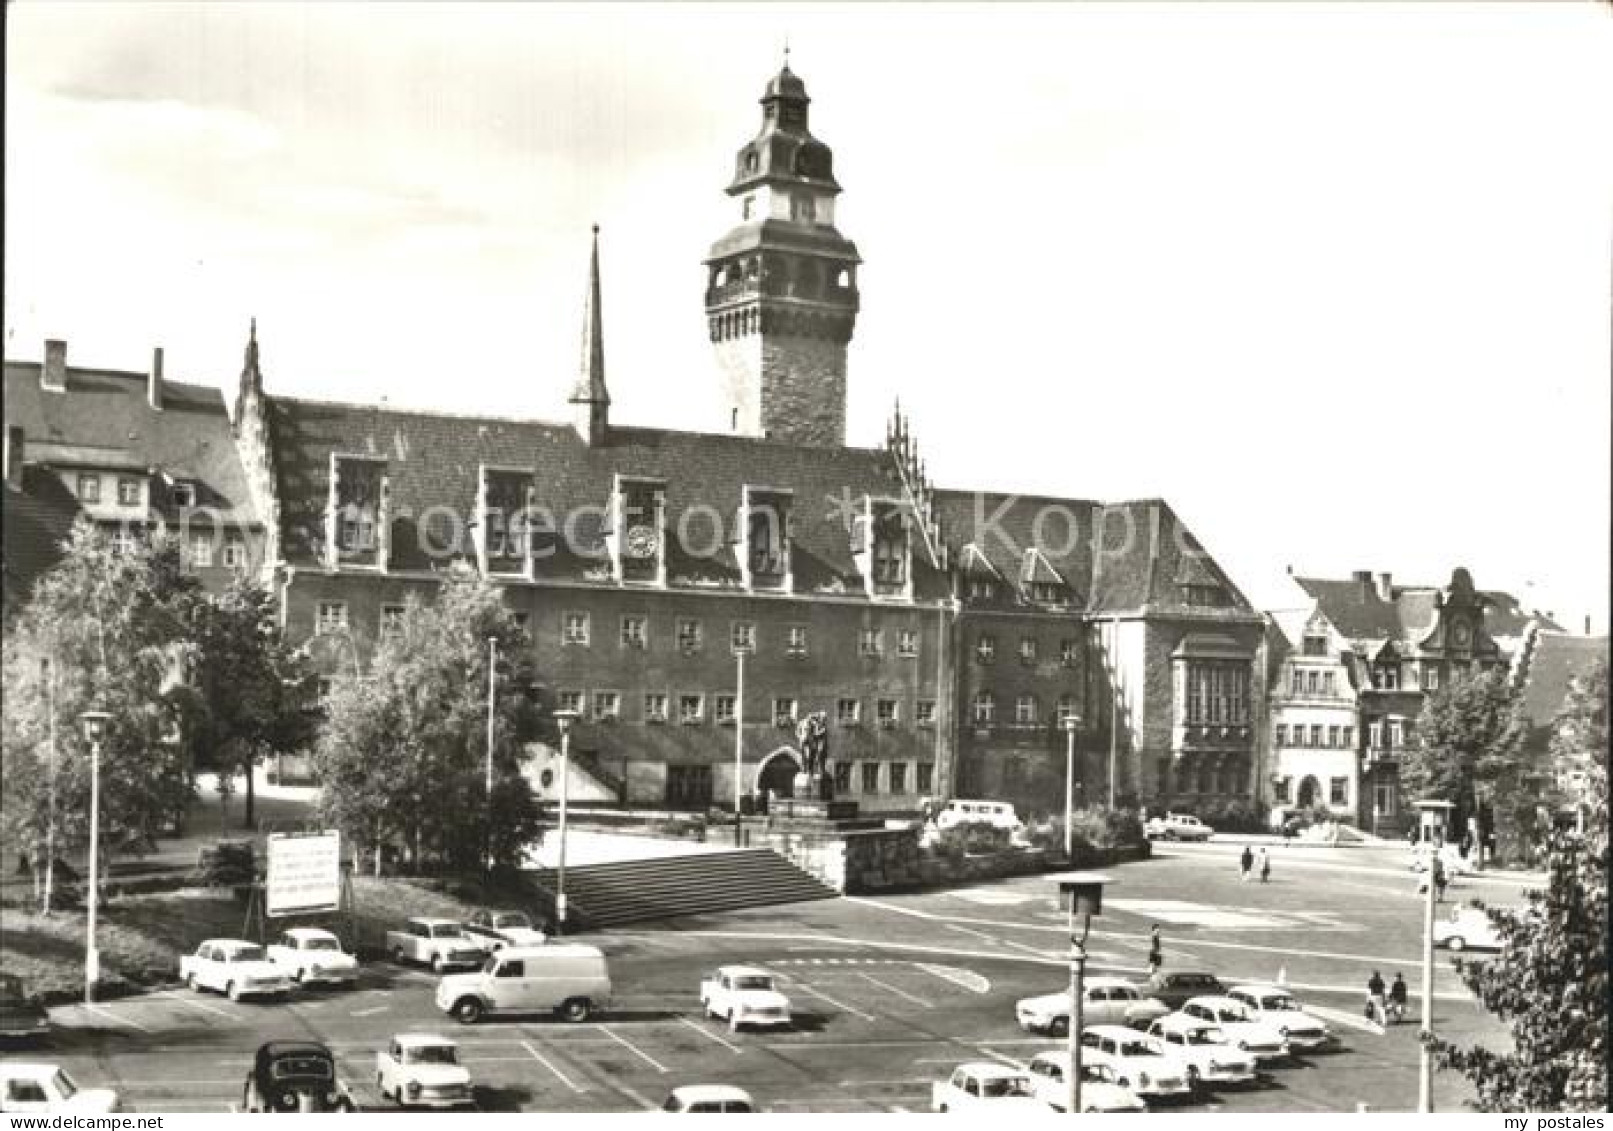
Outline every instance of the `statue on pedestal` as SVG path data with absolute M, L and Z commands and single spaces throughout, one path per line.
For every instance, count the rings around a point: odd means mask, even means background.
M 800 720 L 797 726 L 797 736 L 803 760 L 803 768 L 797 779 L 795 792 L 798 797 L 832 800 L 834 791 L 832 768 L 828 747 L 828 721 L 826 712 L 820 711 L 811 714 Z

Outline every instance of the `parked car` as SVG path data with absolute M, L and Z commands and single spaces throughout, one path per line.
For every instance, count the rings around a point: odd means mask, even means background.
M 417 917 L 409 919 L 401 930 L 391 930 L 386 933 L 386 949 L 397 964 L 415 963 L 429 965 L 433 971 L 439 973 L 451 968 L 473 968 L 481 965 L 486 953 L 479 944 L 467 936 L 458 922 L 444 918 Z
M 21 979 L 9 973 L 0 973 L 0 1037 L 11 1039 L 43 1038 L 50 1032 L 49 1014 L 37 996 L 28 993 Z
M 1201 971 L 1172 971 L 1156 970 L 1143 986 L 1144 991 L 1173 1010 L 1178 1009 L 1193 997 L 1212 994 L 1224 994 L 1227 988 L 1212 974 Z
M 351 1113 L 358 1109 L 349 1090 L 337 1075 L 334 1056 L 326 1045 L 306 1040 L 273 1040 L 260 1045 L 244 1085 L 241 1110 L 248 1113 Z
M 1191 1091 L 1186 1062 L 1171 1054 L 1159 1040 L 1122 1026 L 1098 1026 L 1082 1030 L 1083 1060 L 1105 1065 L 1113 1071 L 1117 1083 L 1145 1097 L 1169 1098 L 1188 1096 Z
M 670 1093 L 661 1110 L 668 1113 L 754 1113 L 759 1111 L 750 1095 L 743 1089 L 728 1085 L 687 1085 L 675 1089 Z
M 1170 1013 L 1170 1007 L 1158 1000 L 1147 996 L 1133 983 L 1121 978 L 1100 976 L 1086 978 L 1083 994 L 1083 1027 L 1095 1025 L 1125 1025 L 1143 1029 L 1156 1018 Z M 1071 1019 L 1070 994 L 1065 990 L 1018 1001 L 1015 1010 L 1019 1025 L 1028 1031 L 1043 1032 L 1055 1037 L 1067 1035 Z
M 610 1002 L 612 987 L 604 953 L 592 946 L 547 944 L 539 947 L 508 947 L 488 956 L 481 970 L 471 973 L 445 975 L 439 982 L 435 997 L 437 1007 L 465 1024 L 473 1024 L 491 1013 L 533 1013 L 554 1011 L 569 1021 L 580 1022 Z
M 1038 1098 L 1029 1073 L 997 1062 L 973 1062 L 958 1066 L 946 1081 L 935 1083 L 932 1088 L 932 1107 L 935 1112 L 972 1112 L 983 1115 L 1005 1115 L 1011 1117 L 1014 1112 L 1047 1114 L 1046 1105 Z
M 1195 1088 L 1219 1084 L 1249 1083 L 1256 1079 L 1256 1061 L 1252 1055 L 1236 1048 L 1221 1029 L 1178 1013 L 1156 1021 L 1150 1026 L 1149 1035 L 1161 1041 L 1161 1049 L 1185 1063 L 1189 1084 Z
M 954 799 L 947 802 L 936 816 L 936 826 L 943 830 L 962 824 L 980 823 L 1014 832 L 1024 827 L 1012 804 L 998 801 Z
M 7 1114 L 57 1113 L 96 1114 L 121 1111 L 118 1094 L 109 1088 L 81 1089 L 62 1068 L 55 1064 L 5 1061 L 0 1063 L 0 1112 Z
M 1233 987 L 1227 991 L 1227 997 L 1242 1004 L 1252 1016 L 1275 1027 L 1287 1042 L 1291 1050 L 1306 1052 L 1320 1051 L 1335 1045 L 1337 1040 L 1324 1022 L 1306 1011 L 1285 987 L 1266 984 L 1248 984 Z
M 1082 1113 L 1133 1113 L 1146 1111 L 1145 1102 L 1133 1091 L 1119 1084 L 1113 1070 L 1106 1063 L 1083 1062 L 1082 1069 L 1081 1108 Z M 1036 1096 L 1054 1109 L 1062 1112 L 1068 1110 L 1068 1086 L 1066 1070 L 1070 1060 L 1066 1052 L 1039 1052 L 1028 1065 Z
M 704 976 L 698 989 L 704 1016 L 722 1018 L 735 1033 L 744 1025 L 763 1026 L 789 1026 L 792 1020 L 790 1000 L 777 990 L 774 976 L 765 970 L 754 967 L 734 965 L 720 967 Z
M 1477 907 L 1455 907 L 1449 918 L 1437 919 L 1433 925 L 1433 944 L 1458 952 L 1468 948 L 1491 950 L 1501 950 L 1503 941 L 1486 912 Z
M 1208 841 L 1213 835 L 1213 830 L 1201 822 L 1198 817 L 1188 814 L 1174 814 L 1168 813 L 1162 817 L 1150 818 L 1144 825 L 1145 836 L 1150 839 L 1157 839 L 1191 841 Z
M 211 939 L 201 943 L 194 954 L 180 957 L 179 976 L 191 990 L 210 989 L 227 995 L 237 1001 L 250 997 L 280 996 L 292 989 L 292 980 L 285 971 L 270 961 L 263 947 L 251 942 L 235 939 Z
M 482 910 L 473 914 L 462 926 L 466 935 L 488 952 L 507 946 L 533 946 L 543 944 L 547 937 L 543 931 L 536 929 L 530 917 L 525 912 L 508 910 Z
M 288 973 L 296 983 L 318 983 L 354 987 L 358 977 L 358 960 L 352 955 L 344 952 L 337 936 L 326 930 L 315 928 L 294 928 L 284 931 L 268 949 L 268 959 Z
M 1180 1015 L 1220 1029 L 1233 1045 L 1253 1056 L 1258 1064 L 1285 1059 L 1290 1055 L 1286 1040 L 1276 1027 L 1259 1019 L 1242 1003 L 1228 995 L 1206 995 L 1191 999 L 1181 1007 Z
M 387 1048 L 376 1053 L 376 1086 L 381 1095 L 400 1105 L 440 1108 L 467 1105 L 474 1100 L 469 1071 L 459 1060 L 458 1047 L 455 1041 L 430 1033 L 406 1033 L 394 1036 Z

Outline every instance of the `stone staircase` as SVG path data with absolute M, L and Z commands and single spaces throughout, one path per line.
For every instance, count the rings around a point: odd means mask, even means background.
M 840 894 L 769 849 L 743 849 L 568 867 L 565 875 L 571 928 L 606 928 L 632 922 L 836 897 Z M 551 904 L 557 875 L 550 868 L 527 873 Z

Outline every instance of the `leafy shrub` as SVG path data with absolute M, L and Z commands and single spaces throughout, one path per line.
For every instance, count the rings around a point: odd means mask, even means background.
M 1097 805 L 1074 810 L 1071 816 L 1072 850 L 1077 854 L 1090 850 L 1110 849 L 1144 842 L 1142 824 L 1134 810 Z M 1035 847 L 1062 853 L 1064 845 L 1064 833 L 1060 817 L 1050 817 L 1027 826 L 1027 839 Z
M 965 855 L 988 854 L 1005 851 L 1010 847 L 1010 831 L 982 822 L 963 822 L 941 831 L 930 845 L 930 851 L 947 859 L 956 860 Z

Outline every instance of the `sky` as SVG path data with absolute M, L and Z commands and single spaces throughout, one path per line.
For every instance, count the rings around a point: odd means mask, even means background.
M 600 224 L 604 324 L 613 420 L 712 431 L 725 429 L 702 308 L 705 252 L 739 218 L 725 188 L 736 150 L 758 131 L 763 86 L 788 56 L 812 97 L 812 131 L 835 150 L 839 230 L 859 246 L 862 307 L 849 358 L 849 442 L 876 446 L 897 397 L 939 485 L 1108 500 L 1164 496 L 1253 602 L 1274 609 L 1301 603 L 1288 577 L 1388 570 L 1399 583 L 1444 584 L 1457 564 L 1577 630 L 1608 631 L 1611 251 L 1613 247 L 1613 18 L 1605 5 L 642 5 L 48 4 L 7 5 L 5 357 L 37 361 L 47 337 L 67 339 L 70 364 L 141 370 L 162 345 L 170 378 L 234 389 L 249 319 L 256 318 L 270 393 L 559 420 L 577 370 L 591 224 Z

